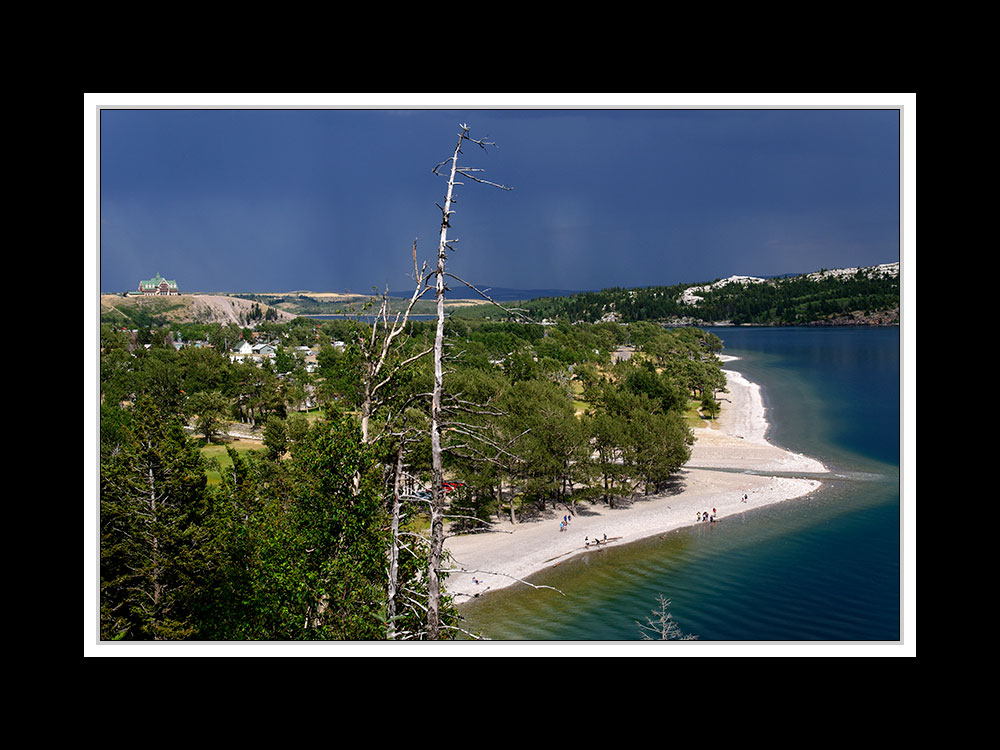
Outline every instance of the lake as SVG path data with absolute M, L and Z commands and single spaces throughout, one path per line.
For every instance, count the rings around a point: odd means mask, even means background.
M 566 594 L 516 587 L 497 591 L 461 607 L 468 628 L 490 639 L 521 641 L 637 641 L 660 596 L 670 599 L 670 613 L 681 631 L 708 642 L 897 642 L 900 638 L 901 587 L 900 418 L 900 328 L 749 328 L 708 328 L 723 340 L 726 353 L 740 358 L 725 365 L 760 385 L 770 424 L 769 441 L 823 461 L 832 473 L 820 489 L 807 497 L 747 512 L 716 525 L 694 527 L 572 561 L 534 576 L 531 582 L 556 587 Z
M 306 318 L 317 320 L 358 320 L 367 323 L 371 323 L 378 319 L 380 316 L 369 314 L 348 314 L 311 314 L 299 316 Z M 430 321 L 438 319 L 436 314 L 422 314 L 420 315 L 410 315 L 408 319 L 415 321 Z M 389 317 L 390 322 L 394 320 L 396 314 L 392 313 Z

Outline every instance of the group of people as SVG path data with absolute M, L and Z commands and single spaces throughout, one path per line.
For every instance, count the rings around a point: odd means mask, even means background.
M 697 513 L 697 520 L 700 522 L 710 522 L 712 523 L 717 522 L 715 516 L 717 512 L 714 507 L 711 515 L 706 511 Z
M 590 540 L 589 537 L 585 537 L 585 547 L 588 548 L 592 545 L 596 546 L 607 542 L 607 534 L 605 533 L 602 539 L 595 538 L 594 540 Z M 561 521 L 559 529 L 561 533 L 567 530 L 571 520 L 571 515 L 565 515 Z
M 707 522 L 712 523 L 716 522 L 717 509 L 713 508 L 711 514 L 707 511 L 698 511 L 697 516 L 697 522 Z M 564 532 L 568 528 L 571 518 L 569 515 L 564 515 L 559 528 L 560 532 Z M 607 541 L 606 533 L 603 540 L 599 539 L 589 540 L 589 537 L 585 537 L 585 547 L 589 548 L 591 544 L 597 545 Z M 741 503 L 746 503 L 749 495 L 745 494 L 741 498 Z
M 717 511 L 714 507 L 710 515 L 707 511 L 697 513 L 697 520 L 700 522 L 706 522 L 715 523 Z M 749 495 L 745 494 L 741 498 L 741 503 L 746 503 Z

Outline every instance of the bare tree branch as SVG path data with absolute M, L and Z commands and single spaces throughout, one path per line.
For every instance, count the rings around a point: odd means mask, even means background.
M 640 634 L 644 640 L 697 640 L 698 636 L 683 633 L 669 611 L 671 601 L 661 594 L 657 598 L 660 609 L 652 611 L 653 617 L 647 617 L 646 624 L 636 623 L 640 629 Z
M 446 275 L 464 284 L 494 305 L 510 315 L 520 318 L 529 323 L 535 323 L 529 316 L 523 314 L 519 308 L 508 308 L 498 302 L 471 283 L 449 272 Z
M 472 171 L 483 171 L 481 170 L 472 170 L 468 168 L 459 168 L 456 172 L 478 183 L 485 184 L 505 190 L 511 190 L 514 188 L 497 183 L 496 183 L 483 179 L 478 178 L 470 173 Z
M 441 569 L 441 573 L 453 573 L 480 574 L 500 576 L 528 586 L 536 590 L 547 589 L 555 591 L 565 597 L 565 593 L 554 587 L 546 585 L 537 585 L 511 575 L 501 572 L 477 569 L 452 568 L 454 569 Z

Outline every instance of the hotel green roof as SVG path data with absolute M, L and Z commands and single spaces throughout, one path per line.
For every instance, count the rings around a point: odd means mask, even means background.
M 165 280 L 169 288 L 177 289 L 177 282 L 174 280 L 166 280 L 158 273 L 154 278 L 140 281 L 140 288 L 158 288 Z

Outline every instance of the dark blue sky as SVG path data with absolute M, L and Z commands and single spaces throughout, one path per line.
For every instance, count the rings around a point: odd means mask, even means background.
M 770 275 L 900 261 L 900 112 L 895 109 L 703 109 L 583 110 L 105 109 L 100 111 L 100 290 L 122 292 L 157 273 L 177 281 L 182 291 L 278 292 L 296 290 L 369 292 L 373 286 L 407 289 L 413 239 L 421 259 L 434 257 L 446 182 L 430 170 L 452 153 L 460 122 L 469 123 L 473 137 L 489 137 L 500 146 L 487 152 L 467 146 L 464 163 L 486 169 L 485 178 L 514 187 L 508 192 L 473 183 L 460 188 L 450 236 L 461 239 L 449 269 L 478 284 L 529 289 L 593 289 L 709 281 L 735 274 Z

